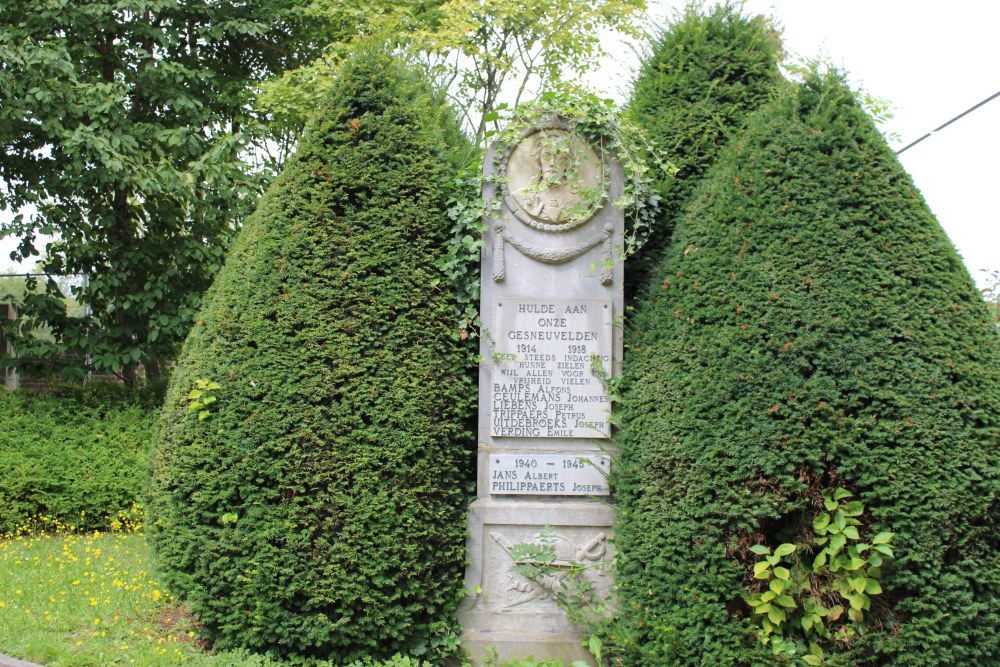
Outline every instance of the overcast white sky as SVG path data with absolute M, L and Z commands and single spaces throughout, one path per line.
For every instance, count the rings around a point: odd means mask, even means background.
M 901 139 L 890 144 L 898 150 L 1000 90 L 1000 38 L 995 34 L 1000 23 L 1000 3 L 995 0 L 953 0 L 946 2 L 923 0 L 840 0 L 831 3 L 812 0 L 745 0 L 745 12 L 771 15 L 783 29 L 784 48 L 793 56 L 825 59 L 848 73 L 853 82 L 893 103 L 895 118 L 882 126 L 887 134 L 897 133 Z M 1000 271 L 1000 212 L 997 204 L 1000 191 L 1000 97 L 904 152 L 899 158 L 964 259 L 973 277 L 981 287 L 988 283 L 984 270 Z M 629 81 L 636 62 L 625 49 L 618 49 L 595 82 Z M 675 0 L 651 0 L 651 15 L 660 20 L 683 8 L 686 2 Z M 624 87 L 611 86 L 606 91 L 621 100 Z
M 893 144 L 897 150 L 1000 90 L 1000 39 L 995 34 L 1000 22 L 1000 3 L 995 0 L 952 0 L 946 3 L 927 0 L 840 0 L 831 3 L 814 0 L 746 0 L 745 11 L 770 15 L 781 25 L 787 52 L 809 58 L 822 57 L 848 72 L 852 80 L 895 105 L 895 118 L 884 126 L 887 133 L 898 133 L 902 140 Z M 1000 97 L 900 155 L 901 160 L 964 259 L 972 275 L 982 287 L 988 282 L 983 270 L 1000 271 L 1000 214 L 996 205 L 1000 188 Z M 601 72 L 590 80 L 620 100 L 624 100 L 637 60 L 627 49 L 617 47 Z M 651 15 L 661 20 L 684 6 L 683 0 L 651 0 Z M 8 266 L 9 238 L 0 247 L 0 267 Z

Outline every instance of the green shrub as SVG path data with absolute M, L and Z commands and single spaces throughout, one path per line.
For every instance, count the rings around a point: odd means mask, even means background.
M 998 435 L 1000 424 L 998 337 L 964 266 L 913 184 L 838 75 L 814 75 L 751 119 L 744 137 L 722 154 L 678 225 L 672 246 L 630 324 L 622 419 L 619 533 L 623 621 L 634 634 L 631 664 L 733 665 L 806 663 L 773 656 L 756 638 L 746 597 L 755 589 L 753 544 L 771 548 L 790 542 L 810 553 L 815 526 L 809 520 L 823 504 L 822 489 L 847 488 L 860 503 L 859 539 L 871 544 L 879 531 L 894 531 L 895 558 L 880 571 L 881 593 L 864 612 L 864 622 L 838 620 L 839 634 L 822 643 L 827 665 L 1000 665 L 1000 564 L 998 560 Z
M 297 153 L 240 234 L 178 361 L 155 443 L 149 529 L 167 582 L 189 600 L 217 648 L 240 647 L 304 661 L 323 659 L 339 662 L 404 654 L 427 655 L 454 645 L 452 613 L 462 592 L 466 506 L 471 493 L 473 439 L 469 427 L 476 392 L 470 380 L 470 350 L 451 327 L 454 312 L 436 265 L 450 231 L 445 206 L 458 157 L 468 148 L 447 105 L 415 74 L 376 49 L 344 65 L 333 93 L 302 140 Z
M 778 65 L 781 55 L 781 42 L 777 31 L 764 16 L 744 16 L 740 5 L 725 3 L 714 6 L 704 14 L 699 5 L 689 5 L 654 42 L 635 82 L 629 109 L 630 116 L 668 156 L 679 171 L 673 178 L 662 174 L 660 219 L 643 249 L 626 264 L 626 292 L 631 295 L 641 288 L 664 253 L 677 218 L 705 172 L 725 145 L 742 127 L 747 116 L 767 101 L 782 80 Z
M 54 392 L 11 391 L 0 388 L 0 418 L 4 427 L 0 430 L 0 534 L 11 533 L 34 517 L 44 517 L 47 521 L 88 530 L 106 528 L 109 521 L 144 497 L 148 475 L 148 448 L 153 425 L 159 407 L 155 399 L 132 393 L 117 385 L 94 383 L 84 388 L 66 387 Z

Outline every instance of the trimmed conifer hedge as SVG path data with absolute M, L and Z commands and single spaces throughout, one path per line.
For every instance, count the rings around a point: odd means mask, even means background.
M 624 470 L 618 481 L 621 615 L 635 640 L 629 658 L 634 665 L 730 665 L 785 664 L 758 642 L 744 597 L 754 583 L 752 544 L 805 543 L 812 529 L 808 521 L 823 488 L 844 487 L 864 504 L 861 537 L 885 530 L 895 532 L 896 557 L 881 572 L 882 593 L 866 613 L 867 630 L 842 621 L 836 626 L 856 634 L 822 642 L 827 665 L 1000 665 L 1000 575 L 998 473 L 1000 399 L 998 340 L 981 299 L 955 251 L 914 186 L 839 75 L 815 75 L 753 117 L 743 137 L 722 154 L 676 228 L 673 243 L 630 324 L 620 443 Z
M 154 449 L 150 532 L 167 583 L 188 600 L 217 648 L 241 647 L 307 661 L 314 658 L 342 661 L 411 652 L 430 656 L 435 642 L 448 643 L 463 579 L 466 504 L 470 496 L 473 439 L 468 428 L 476 397 L 468 369 L 472 356 L 452 328 L 453 310 L 435 264 L 450 234 L 445 206 L 458 157 L 469 149 L 452 112 L 422 79 L 378 49 L 346 62 L 330 98 L 302 140 L 297 153 L 242 230 L 185 345 L 171 384 Z
M 674 177 L 664 176 L 660 184 L 661 216 L 643 249 L 626 264 L 626 290 L 631 296 L 641 288 L 664 253 L 677 218 L 705 172 L 725 145 L 743 127 L 746 117 L 767 101 L 783 80 L 778 67 L 782 52 L 779 34 L 766 16 L 744 16 L 741 5 L 726 2 L 703 11 L 698 5 L 689 5 L 657 38 L 637 77 L 629 107 L 629 115 L 669 157 L 678 169 Z

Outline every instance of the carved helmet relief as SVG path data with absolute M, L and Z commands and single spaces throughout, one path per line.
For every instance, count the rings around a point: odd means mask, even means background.
M 510 149 L 504 161 L 504 194 L 508 207 L 521 222 L 541 231 L 560 232 L 575 228 L 587 222 L 598 210 L 606 197 L 607 177 L 604 161 L 578 135 L 562 129 L 542 128 L 528 134 Z

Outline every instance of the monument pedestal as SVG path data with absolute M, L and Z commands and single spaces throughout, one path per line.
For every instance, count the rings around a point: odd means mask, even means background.
M 608 503 L 611 437 L 609 379 L 620 374 L 622 294 L 623 213 L 608 204 L 622 196 L 622 169 L 556 121 L 525 131 L 513 146 L 494 148 L 486 159 L 484 199 L 502 194 L 503 210 L 487 221 L 482 262 L 478 475 L 476 500 L 470 507 L 466 587 L 469 593 L 456 616 L 463 627 L 462 642 L 475 665 L 483 665 L 486 657 L 554 659 L 595 663 L 581 643 L 581 633 L 555 601 L 582 583 L 601 601 L 613 585 L 610 569 L 614 516 Z M 502 149 L 499 179 L 490 178 L 496 151 Z
M 606 566 L 615 517 L 609 506 L 591 501 L 568 499 L 561 502 L 531 502 L 484 498 L 470 505 L 469 520 L 470 538 L 468 548 L 471 563 L 467 575 L 467 584 L 473 592 L 462 604 L 458 618 L 463 627 L 463 645 L 475 662 L 480 664 L 490 648 L 503 660 L 533 656 L 539 659 L 560 659 L 567 665 L 578 659 L 593 665 L 593 658 L 581 644 L 581 634 L 555 602 L 553 592 L 512 572 L 514 561 L 509 546 L 541 540 L 549 529 L 557 558 L 588 566 L 581 575 L 601 597 L 606 595 L 612 581 Z

